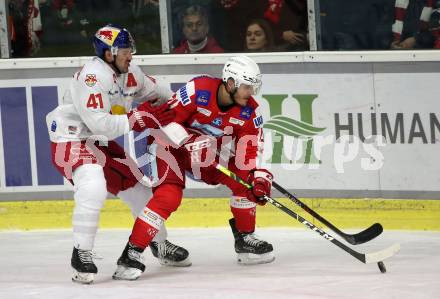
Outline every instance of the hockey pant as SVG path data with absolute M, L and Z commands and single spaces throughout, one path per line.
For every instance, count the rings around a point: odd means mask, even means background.
M 75 207 L 73 213 L 73 226 L 74 246 L 79 249 L 92 250 L 99 222 L 99 216 L 108 192 L 121 198 L 130 208 L 132 214 L 135 218 L 150 199 L 151 195 L 150 189 L 138 182 L 137 178 L 142 175 L 135 162 L 125 155 L 125 151 L 114 142 L 110 141 L 108 147 L 97 146 L 93 149 L 89 149 L 84 142 L 71 142 L 60 144 L 52 143 L 52 158 L 57 169 L 68 179 L 73 183 Z M 168 235 L 164 226 L 155 240 L 159 242 L 165 240 Z
M 141 213 L 136 220 L 129 240 L 133 244 L 141 248 L 145 248 L 151 241 L 163 223 L 180 205 L 185 184 L 185 171 L 192 172 L 191 163 L 188 156 L 178 152 L 180 150 L 171 150 L 174 157 L 179 157 L 174 161 L 178 164 L 170 166 L 168 161 L 162 160 L 159 156 L 156 158 L 158 178 L 161 184 L 153 189 L 153 197 Z M 230 202 L 231 211 L 235 219 L 237 230 L 241 232 L 252 232 L 255 230 L 256 210 L 256 203 L 249 201 L 246 197 L 246 193 L 247 189 L 229 177 L 220 172 L 214 166 L 211 166 L 200 169 L 201 180 L 209 184 L 215 185 L 220 184 L 226 185 L 232 192 L 232 196 Z

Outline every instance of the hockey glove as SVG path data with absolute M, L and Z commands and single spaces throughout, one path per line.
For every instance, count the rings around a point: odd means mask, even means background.
M 253 188 L 248 190 L 247 195 L 248 200 L 255 202 L 260 205 L 264 205 L 267 203 L 263 196 L 271 196 L 271 189 L 272 185 L 273 177 L 272 173 L 265 169 L 254 169 L 249 172 L 248 178 L 248 182 Z
M 164 126 L 172 122 L 175 116 L 175 112 L 169 109 L 169 107 L 167 103 L 154 107 L 152 106 L 150 102 L 144 102 L 135 109 L 126 114 L 129 120 L 130 126 L 133 130 L 137 132 L 141 132 L 148 128 L 159 128 L 159 126 Z

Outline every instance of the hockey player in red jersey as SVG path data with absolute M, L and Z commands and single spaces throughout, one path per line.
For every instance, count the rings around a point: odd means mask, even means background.
M 169 146 L 168 150 L 177 160 L 177 167 L 168 161 L 157 157 L 157 170 L 160 184 L 153 189 L 153 197 L 144 209 L 144 213 L 137 218 L 128 242 L 119 260 L 115 275 L 121 278 L 124 271 L 138 269 L 137 274 L 129 277 L 133 280 L 144 271 L 145 266 L 129 257 L 142 252 L 148 246 L 162 224 L 179 206 L 182 198 L 182 192 L 185 186 L 185 172 L 190 176 L 213 185 L 224 184 L 232 191 L 230 206 L 233 217 L 230 221 L 235 240 L 235 250 L 238 255 L 238 264 L 256 264 L 273 262 L 274 258 L 272 245 L 258 238 L 255 234 L 256 204 L 264 204 L 263 195 L 270 195 L 273 175 L 265 169 L 257 169 L 257 157 L 262 150 L 262 117 L 258 111 L 258 104 L 252 96 L 257 93 L 261 85 L 261 74 L 258 66 L 251 58 L 244 56 L 229 58 L 224 67 L 222 79 L 205 76 L 195 78 L 177 91 L 169 102 L 176 114 L 175 122 L 181 125 L 175 132 L 180 132 L 185 128 L 187 135 L 181 134 L 182 146 Z M 250 191 L 229 177 L 219 172 L 215 167 L 215 163 L 226 164 L 230 169 L 249 182 L 253 187 Z M 231 149 L 235 149 L 235 154 L 229 159 L 224 157 Z

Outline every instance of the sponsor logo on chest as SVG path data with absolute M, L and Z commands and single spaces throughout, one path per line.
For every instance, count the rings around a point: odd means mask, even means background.
M 251 107 L 247 106 L 241 108 L 239 116 L 244 119 L 247 120 L 249 120 L 251 117 L 253 110 Z
M 238 125 L 243 126 L 245 122 L 242 120 L 240 120 L 236 118 L 232 117 L 231 118 L 230 116 L 229 121 L 231 124 L 235 124 Z
M 206 116 L 209 116 L 213 113 L 209 110 L 201 107 L 197 107 L 197 111 L 202 114 Z
M 212 119 L 212 124 L 215 126 L 220 127 L 222 124 L 222 118 L 219 117 L 215 118 L 213 121 Z
M 210 100 L 211 94 L 211 92 L 207 90 L 197 90 L 196 93 L 196 102 L 198 105 L 207 106 L 208 106 Z

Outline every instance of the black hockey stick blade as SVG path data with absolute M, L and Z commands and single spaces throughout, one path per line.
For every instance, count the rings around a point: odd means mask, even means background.
M 298 214 L 291 210 L 286 207 L 277 201 L 270 197 L 265 196 L 265 199 L 274 206 L 284 212 L 304 225 L 324 238 L 340 248 L 363 263 L 376 263 L 382 261 L 395 255 L 400 249 L 400 244 L 397 243 L 389 247 L 379 251 L 365 254 L 357 251 L 349 247 L 338 240 L 318 227 L 308 221 Z
M 382 261 L 396 254 L 400 249 L 400 244 L 395 244 L 387 248 L 377 252 L 364 254 L 356 251 L 344 244 L 327 233 L 318 227 L 311 223 L 301 216 L 280 203 L 272 198 L 264 195 L 265 200 L 301 223 L 305 226 L 319 234 L 320 236 L 329 241 L 363 263 L 373 263 L 377 262 Z M 251 188 L 251 186 L 234 173 L 225 167 L 215 162 L 215 167 L 221 172 L 248 188 Z
M 300 207 L 318 220 L 344 239 L 344 240 L 353 245 L 361 244 L 369 241 L 377 237 L 383 232 L 383 228 L 381 224 L 377 223 L 374 224 L 368 228 L 356 234 L 348 234 L 343 232 L 331 223 L 309 207 L 295 196 L 274 181 L 272 184 L 275 189 L 276 189 Z
M 358 233 L 354 234 L 348 234 L 344 233 L 342 236 L 347 242 L 353 245 L 357 245 L 362 244 L 371 240 L 375 238 L 380 235 L 383 231 L 383 227 L 380 223 L 376 223 L 374 224 L 368 228 Z

